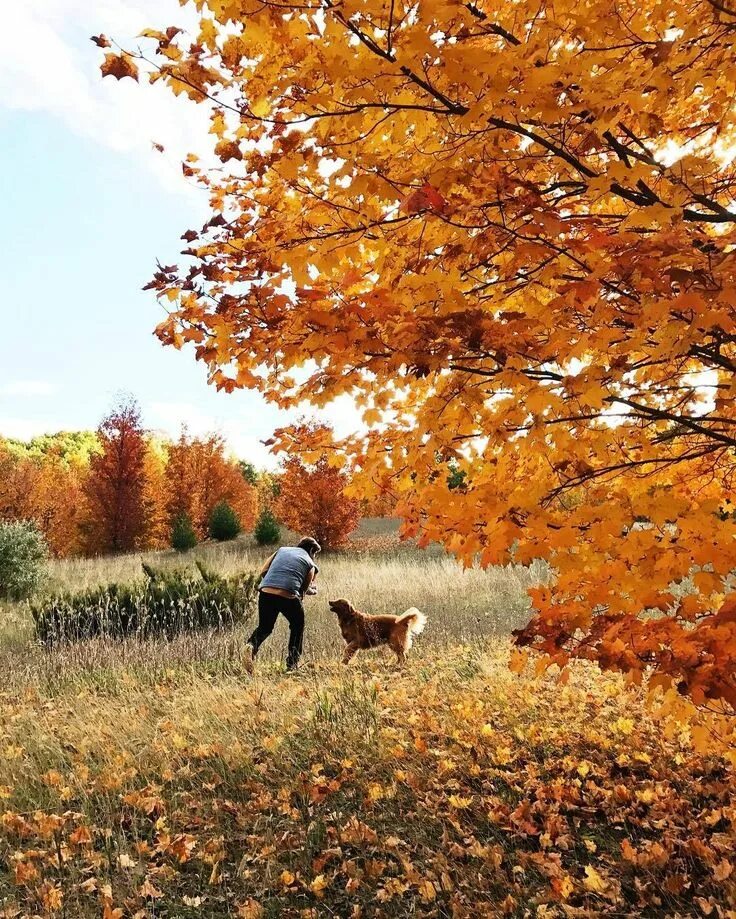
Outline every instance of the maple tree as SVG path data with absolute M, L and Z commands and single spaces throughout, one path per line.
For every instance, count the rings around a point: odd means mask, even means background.
M 170 540 L 171 523 L 168 511 L 167 468 L 168 456 L 166 445 L 155 438 L 148 437 L 144 459 L 144 478 L 143 497 L 144 521 L 143 548 L 156 550 L 168 547 Z
M 27 445 L 0 441 L 0 520 L 33 520 L 42 532 L 53 554 L 59 556 L 73 554 L 81 550 L 80 528 L 83 518 L 84 505 L 83 484 L 90 455 L 85 448 L 80 451 L 67 442 L 75 435 L 59 435 L 54 438 L 39 439 Z
M 171 310 L 157 334 L 175 347 L 191 342 L 219 388 L 254 387 L 284 406 L 352 394 L 371 432 L 343 443 L 377 493 L 388 488 L 399 497 L 407 534 L 443 541 L 469 564 L 547 558 L 557 573 L 554 585 L 532 593 L 535 616 L 518 638 L 563 666 L 572 654 L 640 677 L 653 666 L 659 686 L 676 688 L 700 704 L 736 707 L 736 599 L 727 576 L 736 566 L 735 519 L 729 499 L 736 442 L 736 305 L 734 119 L 736 8 L 722 0 L 645 1 L 567 0 L 554 4 L 468 2 L 201 0 L 199 33 L 147 30 L 148 46 L 116 65 L 120 75 L 132 64 L 178 94 L 209 105 L 216 169 L 190 155 L 183 171 L 208 191 L 213 215 L 201 229 L 186 230 L 185 264 L 160 266 L 151 284 Z M 463 488 L 450 489 L 437 461 L 466 473 Z M 280 445 L 297 448 L 287 430 Z
M 78 461 L 65 461 L 59 454 L 52 452 L 41 461 L 28 460 L 35 468 L 34 485 L 27 517 L 36 521 L 44 535 L 52 552 L 59 557 L 77 553 L 81 550 L 80 527 L 84 518 L 84 495 L 83 488 L 86 475 L 86 467 Z
M 85 526 L 89 549 L 99 552 L 124 552 L 139 548 L 145 527 L 145 479 L 147 446 L 139 406 L 131 398 L 122 398 L 102 421 L 97 431 L 102 451 L 92 456 L 88 476 L 84 484 L 88 508 L 88 515 Z
M 342 547 L 360 519 L 360 502 L 345 493 L 350 481 L 343 472 L 330 464 L 326 456 L 320 456 L 314 463 L 306 464 L 295 454 L 285 460 L 279 482 L 279 495 L 275 502 L 275 509 L 279 520 L 296 532 L 314 537 L 324 549 L 334 549 Z M 298 439 L 305 439 L 321 431 L 329 434 L 329 429 L 318 426 L 301 424 L 294 431 Z
M 224 500 L 232 507 L 244 529 L 251 530 L 255 523 L 258 501 L 256 488 L 245 480 L 237 461 L 226 458 L 224 441 L 220 435 L 213 434 L 203 438 L 192 438 L 183 430 L 177 442 L 169 445 L 166 473 L 167 503 L 171 525 L 182 513 L 189 518 L 199 539 L 206 538 L 213 509 Z
M 396 516 L 397 501 L 395 495 L 387 488 L 385 488 L 377 494 L 371 493 L 370 497 L 363 498 L 361 502 L 361 517 L 392 517 Z M 369 492 L 373 491 L 369 483 Z

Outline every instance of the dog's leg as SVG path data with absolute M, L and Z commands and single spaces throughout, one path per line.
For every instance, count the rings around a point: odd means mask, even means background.
M 348 664 L 359 648 L 353 644 L 348 644 L 345 650 L 344 655 L 342 661 L 343 664 Z
M 404 665 L 406 660 L 405 643 L 400 639 L 394 639 L 389 642 L 389 645 L 396 655 L 397 659 L 397 663 L 400 667 Z
M 406 661 L 406 633 L 400 634 L 394 633 L 388 643 L 390 648 L 397 655 L 397 663 L 400 667 L 404 665 Z

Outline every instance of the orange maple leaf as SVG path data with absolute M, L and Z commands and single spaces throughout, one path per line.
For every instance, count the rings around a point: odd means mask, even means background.
M 118 80 L 128 77 L 138 81 L 138 68 L 129 54 L 121 54 L 109 53 L 105 55 L 105 59 L 100 68 L 102 73 L 103 77 L 110 75 L 115 77 Z

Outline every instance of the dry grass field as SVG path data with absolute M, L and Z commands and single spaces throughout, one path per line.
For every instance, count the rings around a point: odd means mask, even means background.
M 465 571 L 440 553 L 395 547 L 392 532 L 362 532 L 351 551 L 321 559 L 320 594 L 309 601 L 305 666 L 292 676 L 283 672 L 285 630 L 280 626 L 249 678 L 240 661 L 249 623 L 228 633 L 187 635 L 170 642 L 94 640 L 49 651 L 33 644 L 27 611 L 21 606 L 4 609 L 0 658 L 0 917 L 161 917 L 399 917 L 736 916 L 733 858 L 736 811 L 727 764 L 694 752 L 687 729 L 664 731 L 638 691 L 582 665 L 572 669 L 569 681 L 508 671 L 508 633 L 528 615 L 524 586 L 547 575 L 541 567 Z M 426 611 L 430 622 L 403 671 L 382 651 L 361 656 L 347 669 L 337 663 L 341 642 L 326 600 L 341 594 L 371 612 L 398 612 L 413 604 Z M 75 588 L 138 576 L 140 557 L 57 563 L 49 588 Z M 245 540 L 223 547 L 202 547 L 197 553 L 220 572 L 256 567 L 266 553 Z M 159 554 L 156 565 L 188 565 L 191 559 Z
M 490 636 L 504 636 L 527 620 L 528 601 L 524 588 L 546 576 L 542 566 L 463 571 L 455 561 L 438 551 L 421 552 L 397 544 L 394 522 L 368 520 L 356 534 L 355 549 L 320 557 L 319 594 L 306 600 L 307 622 L 304 665 L 340 657 L 342 644 L 334 615 L 328 610 L 328 598 L 346 597 L 365 612 L 397 614 L 414 605 L 425 611 L 431 621 L 422 642 L 428 646 L 479 641 Z M 25 605 L 7 606 L 0 625 L 0 664 L 9 682 L 22 686 L 46 680 L 107 680 L 114 671 L 134 667 L 157 673 L 162 666 L 203 666 L 213 671 L 239 669 L 243 646 L 254 622 L 228 633 L 186 635 L 172 642 L 99 640 L 72 645 L 50 654 L 33 643 L 33 624 Z M 47 590 L 80 590 L 111 582 L 126 582 L 142 577 L 142 560 L 163 568 L 193 568 L 197 559 L 221 574 L 258 570 L 272 550 L 255 546 L 248 537 L 230 543 L 205 545 L 183 556 L 173 552 L 90 559 L 72 559 L 52 563 Z M 282 619 L 260 654 L 264 664 L 284 659 L 288 631 Z

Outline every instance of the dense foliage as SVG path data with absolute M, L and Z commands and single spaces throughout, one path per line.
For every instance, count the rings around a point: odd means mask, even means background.
M 281 537 L 281 529 L 272 510 L 268 507 L 264 507 L 259 516 L 254 529 L 254 537 L 258 545 L 272 545 L 278 543 Z
M 152 29 L 144 53 L 107 52 L 103 73 L 138 78 L 139 65 L 174 92 L 211 107 L 211 136 L 218 167 L 189 157 L 183 171 L 207 190 L 213 213 L 201 230 L 186 230 L 186 262 L 160 267 L 151 283 L 171 311 L 158 330 L 162 341 L 179 347 L 191 341 L 219 388 L 254 387 L 284 407 L 351 394 L 371 432 L 344 444 L 376 491 L 389 487 L 400 499 L 408 534 L 442 542 L 468 562 L 478 555 L 484 564 L 545 557 L 559 573 L 555 586 L 532 593 L 536 616 L 518 639 L 562 666 L 572 656 L 590 658 L 640 679 L 654 667 L 656 684 L 713 707 L 736 708 L 736 600 L 728 574 L 736 567 L 736 520 L 731 510 L 736 420 L 736 124 L 734 120 L 736 10 L 719 0 L 595 0 L 534 3 L 442 2 L 201 0 L 200 33 Z M 466 488 L 449 488 L 436 457 L 471 473 Z M 292 450 L 306 447 L 286 434 L 280 442 Z
M 226 578 L 213 573 L 199 565 L 197 576 L 185 572 L 156 570 L 144 564 L 145 579 L 131 584 L 111 584 L 76 593 L 64 593 L 47 598 L 32 607 L 37 637 L 47 644 L 82 640 L 98 636 L 147 638 L 158 636 L 169 638 L 181 633 L 205 629 L 221 629 L 230 627 L 246 618 L 252 611 L 256 579 L 254 574 L 244 573 Z
M 326 457 L 320 457 L 315 463 L 307 464 L 294 454 L 285 461 L 280 479 L 280 493 L 275 503 L 275 507 L 280 520 L 294 531 L 314 537 L 324 549 L 336 549 L 344 545 L 360 520 L 360 503 L 345 493 L 350 483 L 343 472 L 330 465 Z
M 48 548 L 44 539 L 34 523 L 26 521 L 5 523 L 0 522 L 0 598 L 15 600 L 28 598 L 42 582 L 45 572 L 45 564 L 48 554 Z
M 51 438 L 38 438 L 27 443 L 0 439 L 0 521 L 33 520 L 42 531 L 54 555 L 80 554 L 84 545 L 82 529 L 86 515 L 86 505 L 83 487 L 89 471 L 90 456 L 100 451 L 96 435 L 88 434 L 77 435 L 63 433 Z
M 261 490 L 270 487 L 271 476 L 255 475 L 256 485 L 241 474 L 241 463 L 227 455 L 223 439 L 217 435 L 195 438 L 184 433 L 172 444 L 143 430 L 136 405 L 131 404 L 114 409 L 98 433 L 61 433 L 23 443 L 0 438 L 0 520 L 32 520 L 40 527 L 54 556 L 91 555 L 112 551 L 161 549 L 169 546 L 175 522 L 182 512 L 190 518 L 198 540 L 206 538 L 212 512 L 217 504 L 225 500 L 233 509 L 245 530 L 254 527 Z
M 176 517 L 173 524 L 171 534 L 171 547 L 177 551 L 182 552 L 188 551 L 196 546 L 198 542 L 197 537 L 190 520 L 188 516 L 185 512 L 181 512 Z
M 183 512 L 190 518 L 199 540 L 207 538 L 212 513 L 219 502 L 226 501 L 235 512 L 243 528 L 251 529 L 255 521 L 258 501 L 256 488 L 248 482 L 242 473 L 239 463 L 226 457 L 224 438 L 215 434 L 202 438 L 192 438 L 184 430 L 177 442 L 168 445 L 167 482 L 167 507 L 169 515 L 173 517 Z

